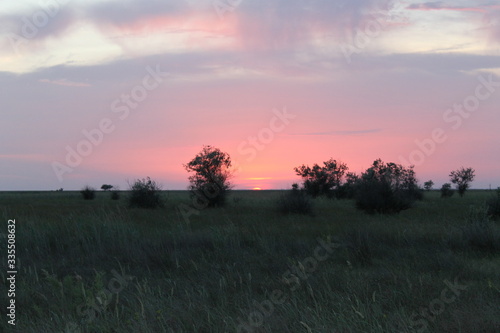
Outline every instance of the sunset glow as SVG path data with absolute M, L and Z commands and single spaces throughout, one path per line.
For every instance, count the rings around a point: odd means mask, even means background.
M 283 189 L 300 180 L 292 169 L 302 164 L 321 163 L 331 158 L 346 162 L 351 172 L 361 173 L 376 159 L 414 165 L 420 182 L 433 179 L 436 184 L 446 182 L 450 171 L 462 166 L 475 168 L 477 176 L 472 188 L 500 187 L 500 130 L 500 6 L 488 1 L 396 1 L 382 0 L 300 1 L 296 0 L 242 1 L 224 13 L 217 12 L 211 0 L 156 0 L 56 1 L 52 8 L 32 0 L 19 3 L 5 2 L 0 3 L 0 89 L 3 102 L 0 149 L 0 186 L 2 190 L 80 189 L 83 185 L 110 183 L 127 189 L 127 181 L 148 176 L 157 180 L 166 189 L 187 189 L 188 176 L 183 166 L 208 144 L 230 154 L 236 171 L 232 181 L 236 189 Z

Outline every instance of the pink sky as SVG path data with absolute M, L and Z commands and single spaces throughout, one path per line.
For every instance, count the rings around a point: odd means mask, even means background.
M 79 189 L 87 184 L 99 188 L 104 182 L 126 189 L 128 181 L 149 176 L 162 184 L 165 189 L 186 189 L 188 175 L 182 166 L 208 144 L 229 153 L 237 168 L 233 181 L 237 189 L 264 188 L 287 188 L 299 180 L 292 170 L 297 165 L 319 163 L 332 158 L 346 162 L 352 172 L 363 172 L 375 159 L 413 165 L 421 183 L 432 178 L 438 187 L 448 180 L 449 172 L 462 166 L 476 168 L 475 188 L 500 187 L 500 5 L 495 1 L 480 1 L 286 0 L 166 0 L 86 1 L 52 0 L 40 3 L 32 0 L 20 3 L 0 3 L 0 89 L 2 119 L 0 125 L 0 190 L 24 190 Z M 68 159 L 68 149 L 78 154 Z

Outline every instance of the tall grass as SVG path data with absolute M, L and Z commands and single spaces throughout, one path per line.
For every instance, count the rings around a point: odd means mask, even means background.
M 190 205 L 188 192 L 170 192 L 166 206 L 153 210 L 129 209 L 125 201 L 114 201 L 99 195 L 94 201 L 82 201 L 77 192 L 47 193 L 0 193 L 0 209 L 4 219 L 16 217 L 19 266 L 18 293 L 18 326 L 14 329 L 0 320 L 0 331 L 5 332 L 232 332 L 243 322 L 248 323 L 250 313 L 266 312 L 254 304 L 265 304 L 275 290 L 281 290 L 287 299 L 281 304 L 275 304 L 254 332 L 413 332 L 417 329 L 411 319 L 414 312 L 418 314 L 442 293 L 444 280 L 453 281 L 457 276 L 468 289 L 428 323 L 428 332 L 495 332 L 499 324 L 498 309 L 500 294 L 498 251 L 485 250 L 462 242 L 463 235 L 484 235 L 464 228 L 473 222 L 483 221 L 480 211 L 469 211 L 471 205 L 478 207 L 486 200 L 488 193 L 471 191 L 467 197 L 439 200 L 439 191 L 431 192 L 411 209 L 396 215 L 367 215 L 357 211 L 353 201 L 320 199 L 315 201 L 315 216 L 289 214 L 284 216 L 275 210 L 280 191 L 245 192 L 236 190 L 237 200 L 228 200 L 227 208 L 203 210 L 192 216 L 188 226 L 176 208 L 181 204 Z M 132 277 L 124 288 L 107 300 L 104 293 L 115 276 L 113 272 Z M 341 246 L 330 253 L 322 250 L 316 253 L 329 255 L 313 267 L 311 261 L 321 241 L 326 241 L 329 237 Z M 97 306 L 93 320 L 88 320 L 87 312 L 82 312 L 81 304 Z M 446 241 L 451 229 L 455 238 L 459 247 Z M 2 261 L 0 276 L 4 282 L 6 269 Z M 0 283 L 0 294 L 5 295 L 6 285 Z M 488 221 L 490 228 L 498 228 L 496 222 Z M 0 252 L 5 253 L 5 242 L 1 241 Z M 5 319 L 5 307 L 1 307 L 0 314 Z

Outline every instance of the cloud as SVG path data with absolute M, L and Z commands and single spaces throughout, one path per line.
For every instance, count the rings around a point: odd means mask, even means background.
M 377 133 L 382 131 L 382 129 L 378 128 L 374 128 L 376 129 L 356 130 L 341 130 L 324 132 L 320 132 L 300 133 L 291 134 L 289 135 L 302 136 L 321 136 L 325 135 L 332 136 L 347 136 L 364 134 L 373 133 Z
M 387 19 L 389 12 L 394 7 L 394 1 L 388 0 L 323 1 L 319 0 L 304 1 L 298 0 L 282 0 L 270 1 L 261 0 L 244 2 L 231 13 L 238 28 L 239 38 L 242 44 L 253 51 L 258 50 L 292 49 L 309 44 L 313 40 L 318 37 L 327 36 L 339 41 L 351 36 L 359 29 L 363 29 L 366 22 L 375 18 L 382 19 Z
M 243 47 L 246 51 L 291 49 L 309 44 L 314 37 L 326 35 L 338 39 L 353 35 L 356 29 L 364 28 L 364 23 L 375 18 L 387 18 L 390 10 L 393 6 L 394 0 L 343 0 L 339 1 L 309 0 L 244 1 L 223 19 L 219 18 L 214 7 L 210 6 L 202 11 L 194 9 L 188 1 L 136 0 L 114 1 L 99 3 L 72 2 L 71 6 L 61 6 L 53 15 L 49 15 L 47 23 L 36 29 L 34 36 L 25 39 L 33 49 L 38 49 L 50 38 L 61 37 L 79 25 L 90 24 L 99 30 L 112 42 L 118 43 L 117 37 L 140 34 L 155 35 L 165 33 L 200 33 L 202 38 L 192 39 L 194 47 L 201 42 L 205 32 L 207 37 L 218 37 L 232 40 L 232 47 Z M 35 8 L 29 13 L 0 15 L 0 22 L 4 23 L 0 33 L 14 33 L 22 37 L 27 21 L 32 22 L 37 12 L 44 12 L 39 8 Z
M 384 70 L 392 69 L 396 70 L 407 69 L 414 69 L 426 71 L 434 73 L 455 73 L 463 71 L 470 71 L 500 68 L 500 55 L 481 55 L 458 53 L 405 53 L 401 54 L 391 54 L 378 56 L 362 57 L 357 58 L 357 60 L 351 67 L 360 70 Z
M 422 10 L 426 11 L 435 10 L 442 10 L 461 11 L 482 12 L 486 12 L 486 8 L 483 7 L 490 7 L 488 6 L 482 6 L 478 4 L 477 6 L 466 6 L 448 5 L 442 1 L 438 1 L 434 2 L 430 2 L 415 4 L 408 5 L 406 9 L 415 10 Z
M 462 6 L 460 2 L 454 1 L 449 3 L 445 1 L 437 1 L 433 2 L 428 2 L 408 5 L 405 9 L 411 10 L 432 11 L 439 10 L 463 12 L 478 13 L 482 13 L 482 21 L 479 25 L 479 29 L 485 30 L 491 39 L 496 42 L 500 42 L 500 5 L 495 3 L 494 1 L 483 1 L 485 2 L 478 1 L 472 6 L 470 5 L 470 1 L 466 2 L 464 1 Z
M 40 79 L 39 82 L 47 83 L 57 85 L 75 87 L 90 87 L 91 85 L 87 83 L 80 82 L 76 82 L 65 79 L 52 80 L 46 79 Z

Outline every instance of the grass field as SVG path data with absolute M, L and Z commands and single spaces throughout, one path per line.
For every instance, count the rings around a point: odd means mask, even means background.
M 127 209 L 125 194 L 117 201 L 110 200 L 110 193 L 98 192 L 95 200 L 83 201 L 79 192 L 0 192 L 0 204 L 3 221 L 2 235 L 7 234 L 7 220 L 15 218 L 17 267 L 16 290 L 16 329 L 7 323 L 6 301 L 2 301 L 0 331 L 5 332 L 270 332 L 500 332 L 500 266 L 499 221 L 486 221 L 481 208 L 492 192 L 467 191 L 466 196 L 441 199 L 438 192 L 429 192 L 413 208 L 394 215 L 368 215 L 356 210 L 353 201 L 321 199 L 314 200 L 314 216 L 282 215 L 276 210 L 276 201 L 281 191 L 232 191 L 226 209 L 201 209 L 185 220 L 179 207 L 191 204 L 188 193 L 183 191 L 165 191 L 165 207 L 155 210 Z M 0 294 L 4 297 L 8 293 L 6 260 L 2 259 Z M 6 258 L 7 242 L 3 237 L 0 247 L 2 258 Z

